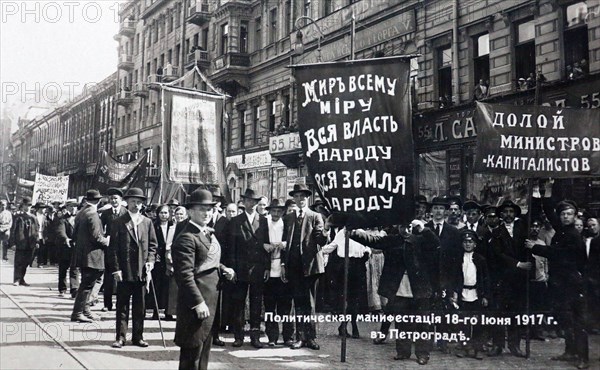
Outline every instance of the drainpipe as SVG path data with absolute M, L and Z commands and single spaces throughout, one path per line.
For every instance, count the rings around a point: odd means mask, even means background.
M 459 14 L 458 9 L 458 0 L 453 0 L 453 20 L 452 43 L 452 80 L 453 90 L 452 88 L 453 102 L 455 104 L 460 104 L 459 74 L 458 38 L 459 36 L 459 22 L 458 18 Z

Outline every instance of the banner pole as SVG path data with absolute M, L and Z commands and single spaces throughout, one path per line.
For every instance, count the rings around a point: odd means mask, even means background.
M 164 163 L 165 165 L 165 149 L 166 151 L 165 142 L 165 125 L 166 127 L 165 118 L 165 109 L 164 104 L 165 106 L 164 95 L 164 89 L 161 85 L 161 162 L 159 180 L 158 184 L 159 188 L 158 203 L 161 204 L 163 203 L 162 199 L 164 175 L 165 168 Z
M 346 226 L 345 234 L 344 257 L 344 270 L 343 301 L 343 314 L 344 318 L 346 317 L 348 308 L 348 302 L 347 298 L 348 294 L 348 285 L 349 263 L 349 253 L 350 231 L 348 226 Z M 347 330 L 347 322 L 343 320 L 344 330 L 342 331 L 341 354 L 341 362 L 346 362 L 346 358 Z

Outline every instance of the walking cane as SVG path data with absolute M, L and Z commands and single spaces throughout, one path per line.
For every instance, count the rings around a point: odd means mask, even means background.
M 149 279 L 149 283 L 152 288 L 152 290 L 155 306 L 158 313 L 158 305 L 156 295 L 155 287 L 152 279 L 150 275 L 150 274 L 147 273 L 147 279 Z M 160 319 L 160 315 L 157 315 L 159 326 L 160 331 L 163 344 L 163 347 L 166 348 L 166 343 L 164 337 L 161 320 Z

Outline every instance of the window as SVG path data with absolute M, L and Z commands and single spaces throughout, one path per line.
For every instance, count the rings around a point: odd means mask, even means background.
M 291 31 L 290 27 L 291 21 L 291 2 L 290 0 L 286 0 L 285 3 L 284 25 L 284 31 L 285 35 L 288 35 Z
M 202 31 L 202 42 L 201 46 L 205 49 L 203 50 L 208 50 L 208 40 L 209 30 L 208 28 L 204 28 Z
M 419 154 L 418 165 L 418 172 L 419 194 L 425 195 L 427 199 L 431 199 L 435 196 L 442 194 L 446 194 L 447 187 L 447 155 L 446 151 L 436 151 L 427 153 Z
M 277 100 L 273 100 L 269 102 L 269 132 L 274 132 L 275 130 L 276 118 Z
M 248 51 L 248 22 L 246 21 L 242 21 L 240 27 L 240 38 L 239 43 L 240 53 L 247 53 Z
M 140 40 L 140 36 L 141 35 L 137 34 L 135 36 L 135 48 L 134 52 L 136 55 L 139 54 Z
M 174 30 L 173 29 L 174 18 L 172 10 L 169 14 L 168 21 L 168 33 L 170 33 Z
M 481 79 L 485 84 L 489 79 L 489 72 L 490 68 L 489 61 L 489 33 L 484 33 L 486 34 L 479 35 L 474 38 L 474 61 L 473 65 L 474 71 L 474 85 L 478 85 Z
M 240 130 L 239 134 L 240 142 L 240 148 L 244 148 L 245 147 L 246 137 L 246 129 L 247 119 L 245 110 L 241 110 L 239 111 L 240 117 Z
M 515 46 L 515 64 L 516 80 L 522 78 L 526 79 L 531 76 L 535 77 L 535 25 L 533 19 L 528 19 L 517 24 L 516 25 L 517 38 L 516 36 L 517 43 Z
M 324 0 L 324 15 L 326 16 L 332 13 L 333 11 L 333 0 Z
M 289 95 L 284 95 L 282 105 L 283 103 L 282 110 L 282 120 L 284 125 L 290 126 L 290 99 Z
M 193 38 L 193 45 L 194 47 L 198 47 L 199 45 L 199 33 L 196 33 Z
M 269 17 L 269 42 L 270 44 L 274 43 L 277 39 L 277 8 L 274 8 L 270 10 Z
M 438 68 L 438 93 L 440 105 L 440 108 L 451 105 L 452 101 L 452 52 L 450 46 L 442 47 L 437 49 Z
M 304 0 L 303 9 L 303 16 L 311 17 L 311 0 Z
M 171 64 L 173 60 L 172 57 L 173 56 L 172 53 L 172 49 L 169 49 L 167 55 L 167 62 Z
M 262 32 L 261 17 L 259 17 L 255 19 L 256 30 L 255 28 L 255 50 L 260 50 L 262 47 Z
M 172 63 L 176 66 L 180 65 L 179 64 L 179 58 L 181 50 L 181 45 L 179 44 L 177 44 L 175 48 L 174 63 Z
M 258 143 L 258 139 L 260 122 L 260 107 L 261 106 L 257 105 L 253 107 L 253 111 L 252 134 L 251 136 L 254 144 Z
M 222 25 L 221 24 L 220 54 L 222 55 L 227 53 L 228 51 L 228 39 L 229 27 L 227 23 L 226 23 Z
M 586 2 L 584 1 L 567 6 L 564 11 L 565 17 L 564 44 L 566 76 L 569 79 L 576 79 L 583 76 L 589 72 L 588 57 L 589 59 L 589 48 L 588 29 L 586 19 L 588 16 L 588 10 Z

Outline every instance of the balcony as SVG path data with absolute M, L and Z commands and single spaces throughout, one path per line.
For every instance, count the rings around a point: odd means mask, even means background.
M 148 18 L 150 16 L 160 9 L 161 5 L 163 5 L 168 2 L 165 0 L 154 0 L 154 2 L 143 10 L 141 14 L 141 18 L 144 19 Z
M 149 94 L 149 91 L 147 87 L 144 83 L 139 82 L 135 84 L 134 83 L 133 91 L 133 95 L 139 97 L 143 98 L 147 98 Z
M 248 72 L 250 65 L 250 56 L 246 53 L 228 53 L 215 59 L 213 63 L 213 71 L 211 78 L 216 84 L 230 94 L 235 96 L 240 89 L 241 88 L 248 90 L 249 86 L 249 81 Z
M 201 26 L 209 22 L 212 15 L 212 9 L 210 9 L 209 2 L 205 0 L 203 1 L 198 0 L 195 5 L 192 5 L 189 9 L 187 21 L 190 23 Z
M 123 69 L 121 70 L 129 71 L 133 70 L 134 66 L 133 59 L 132 55 L 122 54 L 119 57 L 118 69 Z
M 117 98 L 117 105 L 121 106 L 126 107 L 130 106 L 133 102 L 133 96 L 132 92 L 124 89 L 122 89 L 119 94 Z
M 176 66 L 168 65 L 163 69 L 162 82 L 166 83 L 171 82 L 177 80 L 180 76 L 179 72 L 179 68 Z
M 185 66 L 187 70 L 193 69 L 197 65 L 202 68 L 208 68 L 210 65 L 210 61 L 208 52 L 204 50 L 196 50 L 193 52 L 188 54 Z
M 160 177 L 160 167 L 148 167 L 147 170 L 146 177 L 151 178 L 156 178 Z
M 126 20 L 120 24 L 119 32 L 119 36 L 120 35 L 127 37 L 131 37 L 134 36 L 135 32 L 135 22 L 131 20 Z

